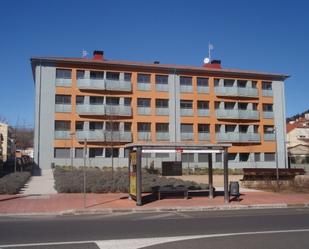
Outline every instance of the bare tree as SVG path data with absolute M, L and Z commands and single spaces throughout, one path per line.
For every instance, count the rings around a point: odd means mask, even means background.
M 6 118 L 2 115 L 0 113 L 0 123 L 4 123 L 7 124 L 8 122 Z

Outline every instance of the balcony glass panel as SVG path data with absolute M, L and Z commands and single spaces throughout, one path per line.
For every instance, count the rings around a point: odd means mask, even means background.
M 156 90 L 159 91 L 169 91 L 169 87 L 168 84 L 164 84 L 156 83 Z
M 200 141 L 210 140 L 210 133 L 198 133 L 198 137 Z
M 85 78 L 81 78 L 77 80 L 77 82 L 78 88 L 83 89 L 93 89 L 104 90 L 105 88 L 105 83 L 104 79 L 95 79 Z
M 90 131 L 86 130 L 84 131 L 78 131 L 76 132 L 76 136 L 77 140 L 82 140 L 86 139 L 88 141 L 105 141 L 105 135 L 104 130 L 92 130 Z
M 269 112 L 264 111 L 263 113 L 263 117 L 266 119 L 273 119 L 274 117 L 274 112 L 271 111 Z
M 151 140 L 151 132 L 138 132 L 138 140 Z
M 118 105 L 106 105 L 105 112 L 106 115 L 123 116 L 131 116 L 132 114 L 132 108 L 130 106 Z
M 63 139 L 68 140 L 66 139 L 71 139 L 70 131 L 61 131 L 57 130 L 59 131 L 55 131 L 54 136 L 55 139 Z
M 76 112 L 81 115 L 103 115 L 105 114 L 105 110 L 104 105 L 97 105 L 83 104 L 81 105 L 76 105 Z
M 192 85 L 180 85 L 180 92 L 186 93 L 187 92 L 193 92 L 193 88 Z
M 139 115 L 150 115 L 151 113 L 151 108 L 149 107 L 138 107 L 137 110 Z
M 56 104 L 55 107 L 55 112 L 66 113 L 70 113 L 72 109 L 72 108 L 71 104 Z
M 203 86 L 197 86 L 197 89 L 198 93 L 209 93 L 209 87 Z
M 216 133 L 216 140 L 222 142 L 260 142 L 260 134 L 256 133 L 242 133 L 233 132 L 229 133 Z
M 268 96 L 273 96 L 273 92 L 270 88 L 270 90 L 267 90 L 263 89 L 262 91 L 262 95 L 267 97 Z
M 254 110 L 248 110 L 230 109 L 218 109 L 216 110 L 217 118 L 224 119 L 259 119 L 259 112 Z
M 269 141 L 274 141 L 275 139 L 275 134 L 273 133 L 264 133 L 264 140 Z
M 187 109 L 181 108 L 180 111 L 181 116 L 193 116 L 193 109 Z
M 198 116 L 209 116 L 210 114 L 210 113 L 209 109 L 198 109 Z
M 156 115 L 160 115 L 165 116 L 169 115 L 169 108 L 158 108 L 157 106 L 156 111 Z
M 72 83 L 72 79 L 61 78 L 57 78 L 56 81 L 56 86 L 63 87 L 71 87 Z
M 150 91 L 151 90 L 151 86 L 150 83 L 140 83 L 140 81 L 137 85 L 138 90 L 145 91 Z
M 130 81 L 116 80 L 105 80 L 105 84 L 106 90 L 123 91 L 131 91 L 132 89 L 132 85 Z
M 169 132 L 156 132 L 156 139 L 159 140 L 169 141 Z
M 215 87 L 215 91 L 216 95 L 223 96 L 235 96 L 252 97 L 258 97 L 258 89 L 254 88 L 246 87 L 245 88 L 241 87 L 221 87 L 217 86 L 219 87 Z
M 105 134 L 105 141 L 110 142 L 131 142 L 132 140 L 132 134 L 131 132 L 115 131 L 106 131 Z
M 181 140 L 194 140 L 194 136 L 193 132 L 181 132 Z

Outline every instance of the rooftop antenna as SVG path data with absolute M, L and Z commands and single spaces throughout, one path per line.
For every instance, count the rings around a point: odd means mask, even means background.
M 83 49 L 82 52 L 82 58 L 86 58 L 88 54 L 88 52 L 87 51 Z

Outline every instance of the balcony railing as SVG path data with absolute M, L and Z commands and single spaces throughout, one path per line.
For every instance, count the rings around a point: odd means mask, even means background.
M 191 85 L 180 85 L 180 92 L 185 93 L 192 93 L 193 91 L 193 86 Z
M 77 82 L 78 88 L 83 89 L 101 90 L 104 90 L 105 88 L 105 83 L 104 79 L 96 79 L 84 78 L 80 78 L 76 80 L 78 81 Z
M 249 110 L 231 109 L 217 109 L 216 112 L 217 118 L 222 119 L 243 119 L 258 120 L 259 118 L 259 112 L 255 110 Z
M 258 97 L 258 89 L 254 88 L 246 87 L 217 87 L 219 86 L 215 87 L 215 91 L 216 95 L 221 96 L 230 96 L 247 97 Z
M 104 105 L 85 104 L 84 104 L 80 104 L 76 105 L 76 112 L 81 115 L 105 115 L 105 109 Z
M 137 89 L 143 91 L 150 91 L 151 89 L 151 84 L 149 83 L 139 83 L 141 82 L 137 83 Z
M 169 132 L 156 132 L 156 140 L 170 141 L 169 140 Z
M 105 86 L 106 90 L 117 91 L 129 91 L 129 93 L 132 89 L 132 85 L 130 81 L 116 80 L 105 80 Z
M 164 84 L 156 83 L 156 91 L 169 91 L 169 87 L 168 84 Z
M 275 134 L 273 133 L 264 133 L 264 140 L 269 141 L 274 141 L 275 139 Z
M 105 113 L 106 115 L 121 116 L 132 116 L 132 108 L 130 106 L 120 105 L 106 105 L 105 109 Z
M 193 132 L 181 132 L 181 140 L 186 141 L 190 140 L 194 140 L 194 136 Z
M 77 140 L 82 141 L 86 139 L 88 141 L 93 141 L 104 142 L 105 140 L 105 134 L 104 130 L 84 130 L 82 131 L 78 131 L 76 132 L 76 136 Z
M 274 117 L 274 112 L 272 111 L 264 111 L 263 113 L 263 117 L 266 119 L 273 119 Z
M 157 107 L 156 110 L 156 115 L 167 116 L 169 115 L 169 108 L 167 108 Z
M 189 109 L 181 108 L 180 111 L 180 115 L 183 116 L 193 116 L 193 109 Z
M 54 138 L 57 139 L 61 139 L 66 140 L 71 139 L 70 131 L 62 131 L 56 130 L 54 133 Z
M 56 104 L 55 107 L 55 112 L 64 113 L 70 113 L 72 111 L 72 107 L 71 104 Z
M 233 132 L 229 132 L 227 133 L 216 133 L 216 140 L 220 142 L 260 142 L 260 134 L 258 133 L 249 133 L 251 132 L 245 133 Z
M 151 108 L 149 107 L 138 107 L 137 110 L 138 115 L 151 115 Z
M 151 132 L 140 132 L 139 130 L 138 135 L 138 140 L 151 140 Z
M 267 89 L 262 89 L 262 95 L 268 97 L 274 96 L 273 95 L 273 90 L 272 89 L 266 90 Z
M 198 109 L 198 116 L 210 116 L 210 112 L 209 109 Z
M 210 139 L 210 133 L 198 133 L 198 139 L 201 141 L 206 141 L 204 140 L 209 141 Z
M 131 132 L 115 131 L 106 131 L 105 134 L 105 141 L 108 142 L 132 142 L 132 134 Z
M 56 86 L 63 87 L 71 87 L 72 83 L 72 79 L 71 78 L 65 79 L 67 78 L 56 78 Z
M 197 86 L 197 89 L 198 93 L 209 93 L 209 87 L 203 86 Z

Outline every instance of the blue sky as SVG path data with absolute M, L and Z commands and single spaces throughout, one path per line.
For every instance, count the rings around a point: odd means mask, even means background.
M 151 62 L 158 59 L 161 63 L 171 63 L 189 65 L 202 65 L 202 59 L 207 55 L 209 41 L 214 44 L 213 57 L 222 60 L 223 67 L 245 69 L 290 74 L 292 77 L 286 81 L 286 103 L 287 117 L 309 108 L 309 84 L 308 80 L 309 66 L 309 5 L 308 1 L 266 1 L 262 0 L 256 1 L 213 1 L 202 0 L 174 1 L 163 0 L 149 1 L 122 1 L 118 0 L 108 1 L 65 1 L 1 0 L 0 5 L 0 45 L 1 57 L 0 64 L 1 78 L 0 115 L 5 117 L 13 125 L 34 125 L 34 87 L 29 58 L 35 56 L 56 56 L 81 57 L 81 52 L 84 48 L 90 53 L 96 49 L 105 51 L 105 58 Z

